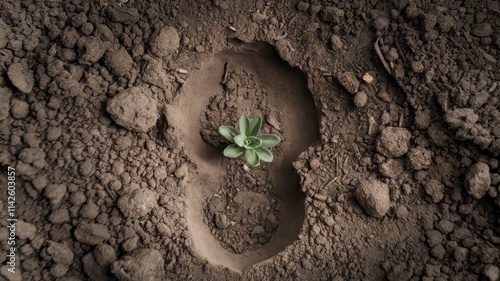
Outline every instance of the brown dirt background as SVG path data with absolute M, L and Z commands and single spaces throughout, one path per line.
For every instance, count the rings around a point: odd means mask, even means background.
M 1 192 L 7 194 L 7 166 L 16 167 L 17 274 L 7 272 L 7 254 L 1 254 L 0 280 L 436 280 L 498 280 L 500 273 L 500 170 L 499 166 L 500 142 L 500 5 L 498 1 L 345 0 L 303 1 L 140 1 L 136 0 L 106 1 L 4 1 L 0 1 L 0 138 Z M 225 143 L 210 131 L 221 122 L 235 123 L 240 114 L 251 108 L 264 115 L 264 131 L 284 136 L 283 144 L 275 148 L 276 163 L 262 165 L 254 174 L 241 159 L 229 161 L 220 155 Z M 296 109 L 305 103 L 288 97 L 286 87 L 273 87 L 267 69 L 273 69 L 283 59 L 304 77 L 276 75 L 285 84 L 307 86 L 303 99 L 313 101 L 317 112 Z M 275 48 L 248 75 L 236 74 L 224 82 L 225 52 L 241 54 L 243 63 L 260 55 L 253 42 Z M 262 251 L 233 256 L 224 252 L 221 243 L 240 243 L 247 232 L 257 240 L 244 240 Z M 2 253 L 8 253 L 7 200 L 0 200 Z M 236 188 L 262 194 L 239 205 L 233 198 Z M 305 116 L 319 125 L 319 136 L 308 126 L 295 126 L 292 117 Z M 212 203 L 203 200 L 216 194 L 232 199 L 207 211 Z M 269 215 L 269 201 L 279 205 L 281 217 L 275 222 Z M 231 98 L 214 98 L 233 88 L 244 89 Z M 238 232 L 221 233 L 246 217 Z M 228 68 L 233 72 L 246 67 L 233 59 Z M 362 80 L 366 72 L 374 79 L 370 84 Z M 256 106 L 250 101 L 257 96 L 263 97 Z M 191 89 L 214 91 L 202 94 Z M 302 141 L 309 149 L 299 149 Z

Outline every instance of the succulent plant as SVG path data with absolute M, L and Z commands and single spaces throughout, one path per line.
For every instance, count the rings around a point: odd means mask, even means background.
M 220 126 L 218 132 L 232 143 L 224 149 L 223 155 L 229 158 L 236 158 L 244 154 L 246 162 L 253 166 L 258 166 L 261 160 L 265 162 L 272 162 L 274 156 L 268 148 L 272 147 L 278 144 L 281 140 L 279 137 L 273 134 L 258 135 L 262 124 L 262 117 L 259 115 L 252 120 L 251 122 L 246 114 L 243 114 L 239 120 L 239 132 L 236 128 L 229 126 Z

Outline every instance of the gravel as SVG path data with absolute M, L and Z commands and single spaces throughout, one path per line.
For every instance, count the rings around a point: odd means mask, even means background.
M 377 217 L 383 217 L 388 211 L 390 207 L 390 202 L 389 189 L 388 185 L 384 183 L 377 180 L 368 180 L 360 183 L 356 191 L 356 197 L 358 201 L 368 214 Z
M 466 175 L 465 181 L 464 185 L 468 194 L 477 199 L 481 199 L 487 193 L 491 183 L 490 173 L 489 166 L 482 162 L 478 162 L 470 167 Z

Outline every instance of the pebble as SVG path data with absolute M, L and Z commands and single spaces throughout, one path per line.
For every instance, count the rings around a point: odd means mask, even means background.
M 337 77 L 337 78 L 339 82 L 348 92 L 352 94 L 356 94 L 358 92 L 359 86 L 360 85 L 359 81 L 354 73 L 350 71 L 345 71 L 347 72 L 341 72 Z
M 157 204 L 155 197 L 155 192 L 148 189 L 138 189 L 131 192 L 120 197 L 117 204 L 120 210 L 126 218 L 137 218 L 142 217 L 148 214 Z
M 360 91 L 356 93 L 353 100 L 354 105 L 358 108 L 362 108 L 366 105 L 368 98 L 367 94 L 364 91 Z
M 20 91 L 27 94 L 31 92 L 33 88 L 34 84 L 34 75 L 32 71 L 28 70 L 26 65 L 21 63 L 15 63 L 10 65 L 7 72 L 7 76 L 14 86 Z
M 389 189 L 388 185 L 384 183 L 377 180 L 366 180 L 361 182 L 356 191 L 356 197 L 358 201 L 368 214 L 377 217 L 383 217 L 388 211 L 390 207 L 390 202 Z
M 125 48 L 123 47 L 116 50 L 111 51 L 107 51 L 104 56 L 104 64 L 110 71 L 110 72 L 119 77 L 125 76 L 132 71 L 134 65 L 134 61 Z
M 79 242 L 90 245 L 98 245 L 111 238 L 111 236 L 107 226 L 101 224 L 82 222 L 78 226 L 74 232 L 74 236 Z
M 130 254 L 123 257 L 119 260 L 111 264 L 111 273 L 120 281 L 135 281 L 139 280 L 144 281 L 150 281 L 163 280 L 165 275 L 164 266 L 164 259 L 162 255 L 158 250 L 146 248 L 148 249 L 140 249 L 135 251 Z
M 157 101 L 152 96 L 151 89 L 141 86 L 126 89 L 119 92 L 119 94 L 110 99 L 107 104 L 107 111 L 115 122 L 120 125 L 129 130 L 137 132 L 147 132 L 155 125 L 159 117 L 157 106 Z
M 332 35 L 331 39 L 330 39 L 332 46 L 333 49 L 335 50 L 339 50 L 343 48 L 343 44 L 341 39 L 340 36 L 336 35 Z
M 394 127 L 385 127 L 381 132 L 377 139 L 376 146 L 377 152 L 387 157 L 396 158 L 402 156 L 408 152 L 411 134 L 408 130 L 404 128 Z
M 466 175 L 465 181 L 464 185 L 468 194 L 477 199 L 481 199 L 488 191 L 490 187 L 491 181 L 489 166 L 482 162 L 478 162 L 470 167 Z
M 500 277 L 500 271 L 499 267 L 495 265 L 490 264 L 485 266 L 483 271 L 486 278 L 490 281 L 498 281 Z
M 152 36 L 150 43 L 150 49 L 153 54 L 159 57 L 165 57 L 172 54 L 178 50 L 180 43 L 180 37 L 175 28 L 171 26 L 162 28 Z

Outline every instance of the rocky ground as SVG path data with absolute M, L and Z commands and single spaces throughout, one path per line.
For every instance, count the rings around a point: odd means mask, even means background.
M 15 231 L 8 227 L 10 199 L 1 199 L 0 242 L 5 254 L 1 255 L 0 280 L 404 280 L 499 280 L 500 272 L 500 100 L 500 5 L 498 1 L 426 1 L 420 0 L 386 1 L 375 0 L 239 1 L 214 0 L 162 1 L 114 0 L 102 1 L 26 1 L 0 1 L 0 186 L 4 195 L 15 182 Z M 221 155 L 227 143 L 215 132 L 219 125 L 234 125 L 242 113 L 264 116 L 263 132 L 280 135 L 283 142 L 272 149 L 276 161 L 253 168 L 240 159 L 228 160 Z M 16 253 L 15 273 L 9 272 L 13 245 Z M 15 233 L 15 245 L 8 244 L 8 236 Z M 9 167 L 16 169 L 15 179 L 8 176 Z

